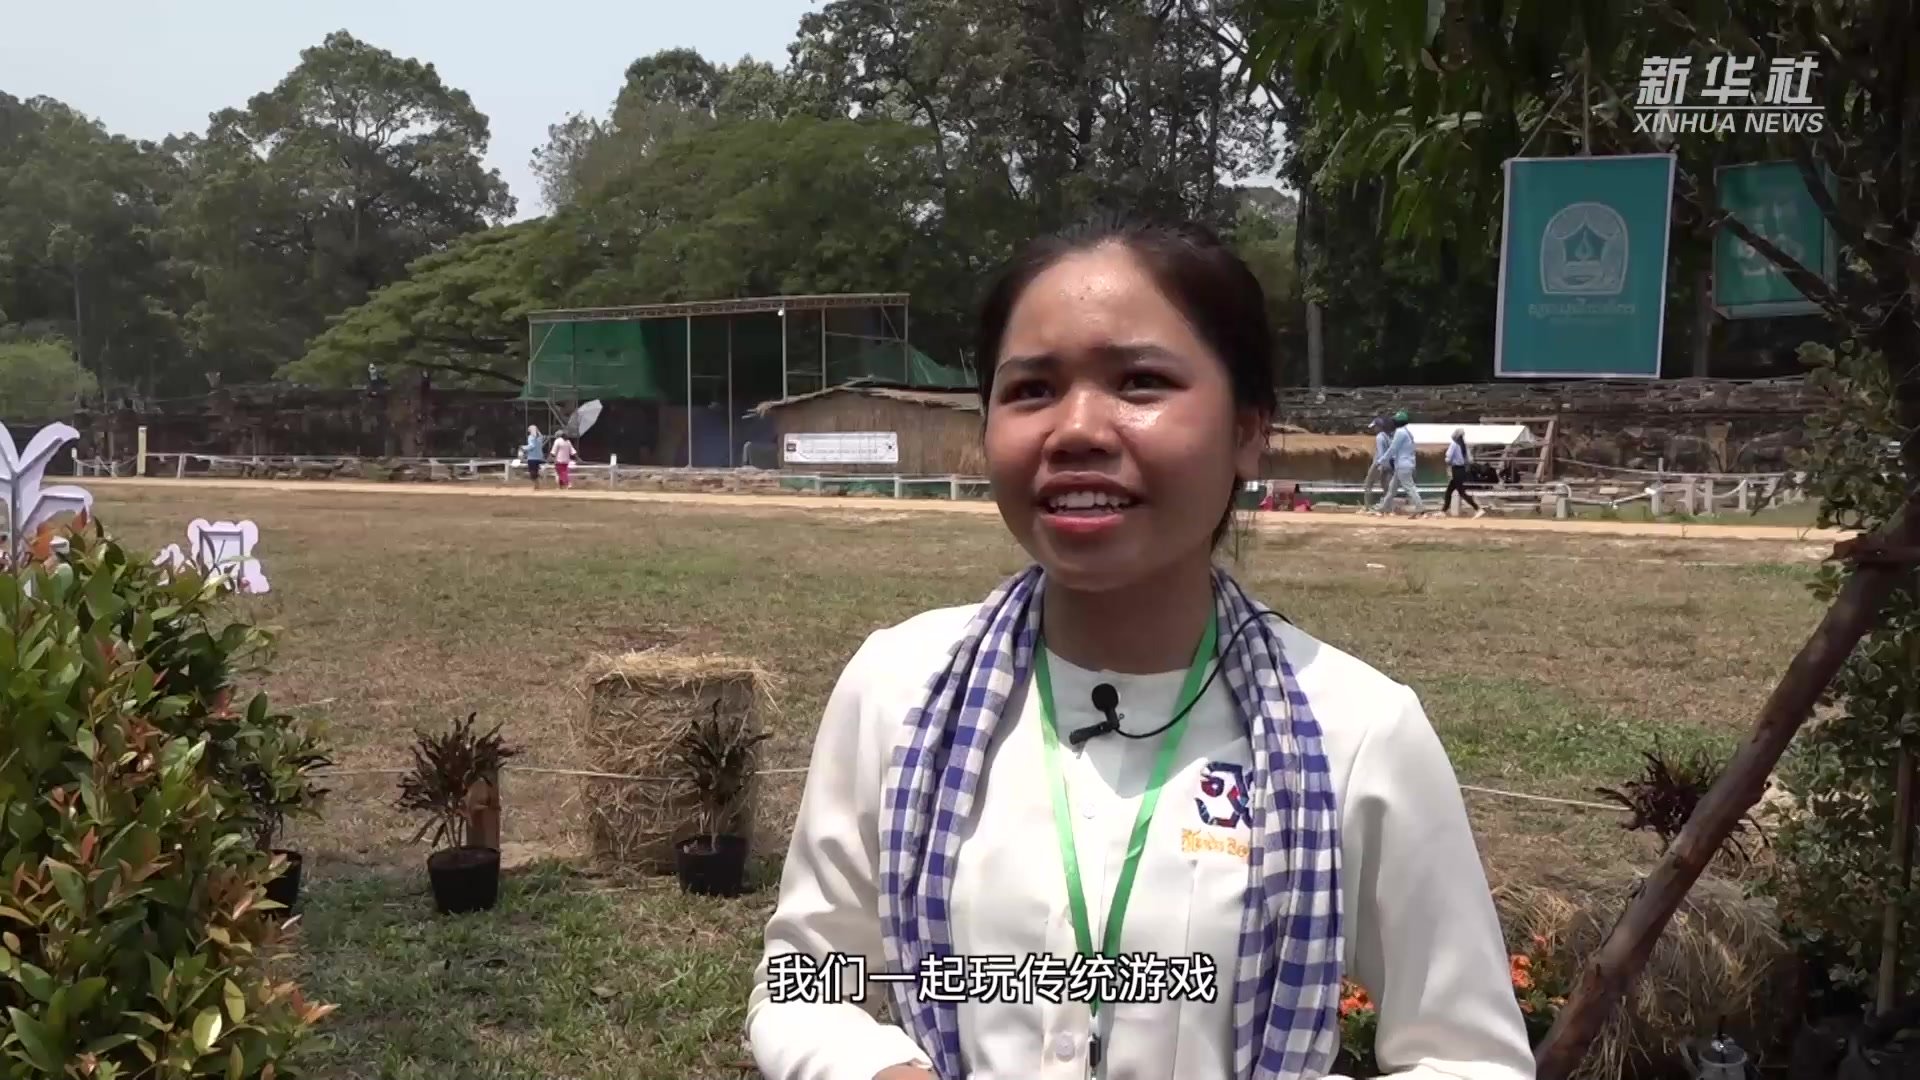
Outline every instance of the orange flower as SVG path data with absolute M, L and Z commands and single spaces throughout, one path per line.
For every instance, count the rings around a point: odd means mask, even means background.
M 1533 981 L 1530 971 L 1531 963 L 1530 958 L 1524 955 L 1515 955 L 1510 958 L 1510 976 L 1513 987 L 1524 990 L 1533 988 Z
M 1343 1018 L 1357 1011 L 1369 1010 L 1373 1007 L 1369 995 L 1364 988 L 1347 981 L 1344 987 L 1344 992 L 1340 1005 L 1340 1014 Z

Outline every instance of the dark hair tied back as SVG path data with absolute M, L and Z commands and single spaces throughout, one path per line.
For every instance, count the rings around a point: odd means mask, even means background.
M 1033 242 L 1005 267 L 985 296 L 979 312 L 974 352 L 983 411 L 990 409 L 995 369 L 1011 313 L 1024 292 L 1040 274 L 1066 257 L 1114 244 L 1128 249 L 1226 367 L 1235 403 L 1270 417 L 1276 412 L 1275 365 L 1276 341 L 1261 283 L 1245 262 L 1210 229 L 1193 223 L 1168 223 L 1104 211 L 1077 226 Z M 1215 539 L 1224 537 L 1232 509 L 1231 497 Z
M 983 408 L 989 406 L 996 363 L 1012 310 L 1029 285 L 1046 270 L 1063 258 L 1111 244 L 1122 245 L 1132 254 L 1226 366 L 1236 404 L 1271 415 L 1277 407 L 1275 387 L 1275 338 L 1262 285 L 1246 263 L 1209 228 L 1192 223 L 1166 223 L 1120 214 L 1103 213 L 1062 232 L 1034 241 L 1006 266 L 990 288 L 980 308 L 974 351 Z

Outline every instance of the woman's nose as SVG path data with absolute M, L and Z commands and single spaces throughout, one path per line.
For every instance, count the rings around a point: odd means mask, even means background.
M 1111 449 L 1114 439 L 1111 396 L 1091 387 L 1077 386 L 1066 393 L 1057 412 L 1058 420 L 1052 433 L 1053 449 L 1066 452 Z

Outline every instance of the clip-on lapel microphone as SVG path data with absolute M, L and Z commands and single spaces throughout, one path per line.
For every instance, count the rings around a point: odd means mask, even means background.
M 1068 740 L 1071 746 L 1078 749 L 1091 739 L 1098 736 L 1120 731 L 1120 716 L 1116 711 L 1119 702 L 1117 691 L 1111 684 L 1099 683 L 1091 691 L 1091 704 L 1105 717 L 1100 722 L 1069 732 Z

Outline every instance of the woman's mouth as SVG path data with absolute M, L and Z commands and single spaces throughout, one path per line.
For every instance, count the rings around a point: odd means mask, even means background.
M 1101 531 L 1119 524 L 1125 512 L 1139 504 L 1138 500 L 1122 493 L 1092 490 L 1070 490 L 1047 496 L 1040 501 L 1043 521 L 1052 528 L 1064 532 L 1082 535 Z
M 1042 499 L 1042 507 L 1050 513 L 1069 514 L 1092 514 L 1116 512 L 1135 505 L 1137 501 L 1128 496 L 1104 491 L 1069 491 Z

